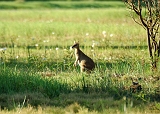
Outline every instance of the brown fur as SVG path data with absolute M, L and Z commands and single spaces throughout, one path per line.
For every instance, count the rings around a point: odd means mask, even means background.
M 91 72 L 91 69 L 92 71 L 95 67 L 95 64 L 93 60 L 82 52 L 79 48 L 79 43 L 76 43 L 71 47 L 75 49 L 75 55 L 76 59 L 74 63 L 74 66 L 78 65 L 76 64 L 78 63 L 81 69 L 81 72 L 88 71 L 86 72 Z

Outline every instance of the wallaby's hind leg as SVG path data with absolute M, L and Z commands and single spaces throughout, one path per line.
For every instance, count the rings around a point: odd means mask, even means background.
M 85 70 L 85 68 L 83 67 L 81 67 L 81 72 L 84 72 Z
M 81 72 L 84 72 L 91 73 L 91 70 L 86 69 L 85 67 L 81 67 Z

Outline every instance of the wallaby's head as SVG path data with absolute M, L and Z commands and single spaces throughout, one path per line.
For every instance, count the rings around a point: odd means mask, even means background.
M 74 48 L 79 48 L 79 43 L 73 43 L 75 44 L 71 47 Z

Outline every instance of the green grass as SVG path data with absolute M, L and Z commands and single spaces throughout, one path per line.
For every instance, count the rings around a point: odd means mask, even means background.
M 154 75 L 150 68 L 150 60 L 148 52 L 145 30 L 131 20 L 126 9 L 123 7 L 117 7 L 116 4 L 123 5 L 123 3 L 117 2 L 91 2 L 94 4 L 99 3 L 99 5 L 111 4 L 115 7 L 105 8 L 89 8 L 91 7 L 74 9 L 72 6 L 67 6 L 71 3 L 73 5 L 79 3 L 75 2 L 67 2 L 65 7 L 61 9 L 53 9 L 36 6 L 36 8 L 30 8 L 37 4 L 42 4 L 42 2 L 24 2 L 20 3 L 12 2 L 2 2 L 2 4 L 13 5 L 18 5 L 18 10 L 10 9 L 11 8 L 1 10 L 0 15 L 0 71 L 0 105 L 2 110 L 1 113 L 14 113 L 22 111 L 24 113 L 34 112 L 37 113 L 69 113 L 73 112 L 86 113 L 135 113 L 139 114 L 147 112 L 148 113 L 158 113 L 160 108 L 159 105 L 159 70 Z M 79 67 L 73 67 L 74 59 L 75 61 L 74 51 L 69 48 L 73 44 L 74 40 L 79 41 L 81 50 L 91 57 L 96 62 L 96 69 L 89 75 L 80 72 Z M 131 77 L 142 85 L 142 91 L 134 93 L 130 92 L 130 87 L 132 84 Z M 60 5 L 64 5 L 66 2 L 56 2 Z M 44 6 L 51 3 L 49 2 L 43 2 Z M 90 2 L 81 2 L 81 4 L 87 4 Z M 28 5 L 29 5 L 25 7 L 22 5 Z M 55 2 L 51 2 L 53 5 Z

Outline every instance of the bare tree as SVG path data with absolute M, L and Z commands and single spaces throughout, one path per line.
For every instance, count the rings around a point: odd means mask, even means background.
M 146 30 L 147 34 L 148 45 L 149 53 L 151 60 L 152 69 L 154 70 L 158 69 L 157 68 L 158 59 L 160 55 L 160 33 L 159 29 L 160 23 L 160 0 L 126 0 L 124 1 L 128 8 L 129 10 L 130 8 L 131 13 L 130 13 L 133 20 L 140 25 Z M 138 15 L 138 19 L 137 17 Z

